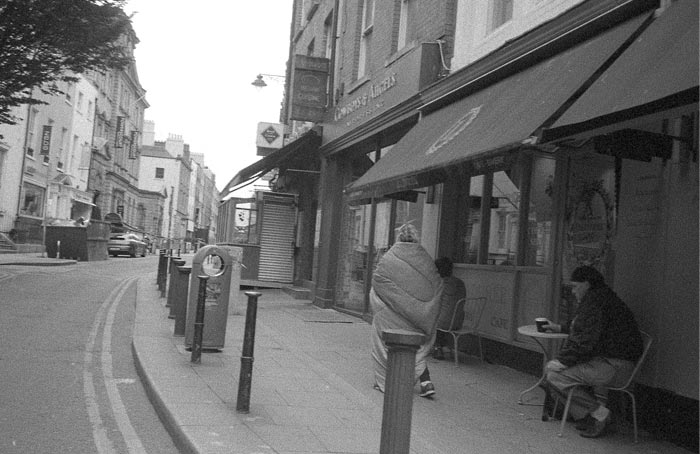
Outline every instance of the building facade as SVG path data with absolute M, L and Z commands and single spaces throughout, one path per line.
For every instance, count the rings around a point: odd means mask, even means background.
M 697 189 L 698 80 L 697 1 L 606 0 L 535 2 L 497 0 L 425 2 L 409 1 L 295 1 L 290 59 L 291 69 L 299 55 L 330 59 L 325 116 L 315 122 L 322 130 L 318 220 L 315 224 L 313 280 L 315 304 L 370 318 L 368 299 L 373 267 L 394 241 L 394 228 L 411 221 L 421 230 L 422 243 L 434 257 L 449 256 L 456 264 L 454 273 L 466 282 L 469 296 L 485 296 L 488 302 L 479 326 L 489 359 L 534 372 L 542 365 L 537 345 L 516 330 L 541 315 L 567 321 L 575 308 L 567 282 L 573 268 L 583 263 L 595 265 L 633 310 L 642 328 L 659 341 L 638 381 L 647 390 L 646 412 L 676 415 L 672 432 L 683 443 L 697 444 L 698 343 L 682 343 L 681 338 L 698 336 Z M 296 111 L 294 87 L 290 87 L 288 111 Z M 668 437 L 667 428 L 648 426 Z

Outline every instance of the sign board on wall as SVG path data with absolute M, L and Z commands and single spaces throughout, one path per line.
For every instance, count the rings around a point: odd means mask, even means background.
M 296 54 L 294 60 L 291 88 L 291 100 L 290 119 L 303 121 L 320 122 L 324 118 L 327 101 L 327 87 L 330 64 L 329 59 Z
M 284 144 L 284 124 L 275 123 L 259 122 L 257 127 L 256 142 L 258 156 L 266 156 L 273 151 L 281 148 Z

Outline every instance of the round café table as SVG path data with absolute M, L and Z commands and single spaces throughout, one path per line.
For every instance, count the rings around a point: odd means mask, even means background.
M 545 381 L 546 377 L 544 366 L 550 359 L 548 352 L 540 339 L 549 340 L 562 340 L 567 338 L 569 334 L 550 332 L 538 332 L 536 325 L 526 325 L 518 327 L 518 333 L 529 337 L 535 340 L 540 347 L 544 355 L 543 366 L 543 372 L 541 377 L 534 385 L 520 393 L 518 401 L 518 404 L 522 405 L 524 404 L 522 399 L 524 395 L 534 390 Z

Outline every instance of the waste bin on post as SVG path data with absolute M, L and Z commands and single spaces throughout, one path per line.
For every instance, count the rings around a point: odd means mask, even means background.
M 207 350 L 221 350 L 224 346 L 225 334 L 228 315 L 228 308 L 231 289 L 232 263 L 232 258 L 226 250 L 218 246 L 210 245 L 202 248 L 196 253 L 192 261 L 186 319 L 185 334 L 185 346 L 190 348 L 193 341 L 199 283 L 198 275 L 206 275 L 211 277 L 207 280 L 205 302 L 205 310 L 202 349 Z

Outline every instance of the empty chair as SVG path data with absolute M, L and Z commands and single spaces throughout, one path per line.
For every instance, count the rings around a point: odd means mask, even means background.
M 452 316 L 450 326 L 454 328 L 457 315 L 463 307 L 464 313 L 464 319 L 460 328 L 447 330 L 438 328 L 438 332 L 449 333 L 453 339 L 453 350 L 455 365 L 458 365 L 459 341 L 460 337 L 470 333 L 477 337 L 479 346 L 479 356 L 483 362 L 483 354 L 481 338 L 478 332 L 478 327 L 484 308 L 486 301 L 486 297 L 473 297 L 460 299 L 455 306 Z
M 635 444 L 638 440 L 637 413 L 636 406 L 636 400 L 634 394 L 630 389 L 633 385 L 633 381 L 638 373 L 647 355 L 653 340 L 651 336 L 645 332 L 641 331 L 644 346 L 642 354 L 637 361 L 633 370 L 629 378 L 623 386 L 615 387 L 611 386 L 605 387 L 608 391 L 617 391 L 625 393 L 630 397 L 632 404 L 632 409 L 634 436 Z M 567 418 L 570 405 L 574 389 L 578 386 L 585 386 L 583 385 L 576 385 L 569 388 L 559 431 L 558 436 L 562 436 Z M 558 403 L 557 400 L 555 407 Z

